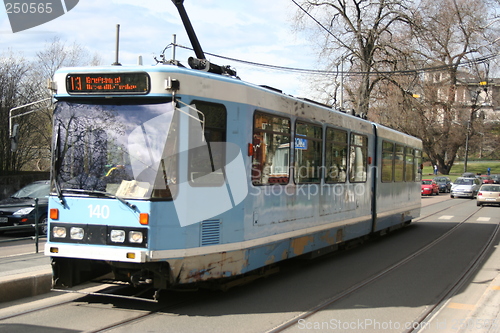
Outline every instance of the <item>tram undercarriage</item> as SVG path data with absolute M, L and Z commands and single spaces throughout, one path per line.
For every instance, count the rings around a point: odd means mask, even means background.
M 181 258 L 158 262 L 134 263 L 60 257 L 52 257 L 53 281 L 53 289 L 67 289 L 92 280 L 100 280 L 121 282 L 134 287 L 158 290 L 195 290 L 200 288 L 209 289 L 226 290 L 234 286 L 245 284 L 259 278 L 273 274 L 279 271 L 279 263 L 287 260 L 273 261 L 269 260 L 266 265 L 250 270 L 246 269 L 249 264 L 247 249 L 226 253 L 217 253 L 189 258 Z M 297 256 L 290 256 L 284 259 L 300 258 L 307 259 L 313 259 L 330 253 L 355 247 L 372 238 L 382 236 L 409 225 L 412 220 L 406 220 L 401 223 L 379 231 L 345 241 L 341 241 Z M 276 244 L 268 245 L 276 249 Z

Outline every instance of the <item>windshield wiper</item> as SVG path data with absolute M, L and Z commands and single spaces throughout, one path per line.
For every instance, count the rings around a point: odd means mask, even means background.
M 60 123 L 59 125 L 57 133 L 56 131 L 55 145 L 53 155 L 54 153 L 53 173 L 54 183 L 57 195 L 58 198 L 60 203 L 65 207 L 65 203 L 63 195 L 60 187 L 57 180 L 58 176 L 58 173 L 61 167 L 62 163 L 62 158 L 60 155 Z
M 65 188 L 61 190 L 61 193 L 65 192 L 72 193 L 82 194 L 93 195 L 100 197 L 104 197 L 114 199 L 116 199 L 133 210 L 135 211 L 137 207 L 136 205 L 130 203 L 124 199 L 120 197 L 107 192 L 101 191 L 90 190 L 78 189 L 73 189 Z

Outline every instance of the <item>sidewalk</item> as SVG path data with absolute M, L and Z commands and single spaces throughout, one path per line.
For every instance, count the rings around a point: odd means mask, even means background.
M 49 292 L 51 288 L 52 271 L 49 257 L 44 256 L 43 252 L 40 253 L 26 254 L 0 258 L 0 302 L 4 302 L 37 295 Z

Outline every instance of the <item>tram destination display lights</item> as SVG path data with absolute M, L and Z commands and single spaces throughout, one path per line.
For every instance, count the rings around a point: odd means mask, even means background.
M 78 73 L 68 74 L 66 77 L 66 86 L 68 94 L 131 94 L 136 95 L 149 93 L 150 87 L 150 78 L 148 74 L 144 72 L 137 72 L 133 73 L 127 72 L 129 73 Z

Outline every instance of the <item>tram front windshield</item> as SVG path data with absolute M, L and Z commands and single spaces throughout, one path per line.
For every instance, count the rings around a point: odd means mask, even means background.
M 168 185 L 176 183 L 176 164 L 177 134 L 174 107 L 171 102 L 155 104 L 94 104 L 59 101 L 54 113 L 53 156 L 53 189 L 61 195 L 66 193 L 107 194 L 123 198 L 131 198 L 144 199 L 151 198 L 172 199 L 175 195 Z

